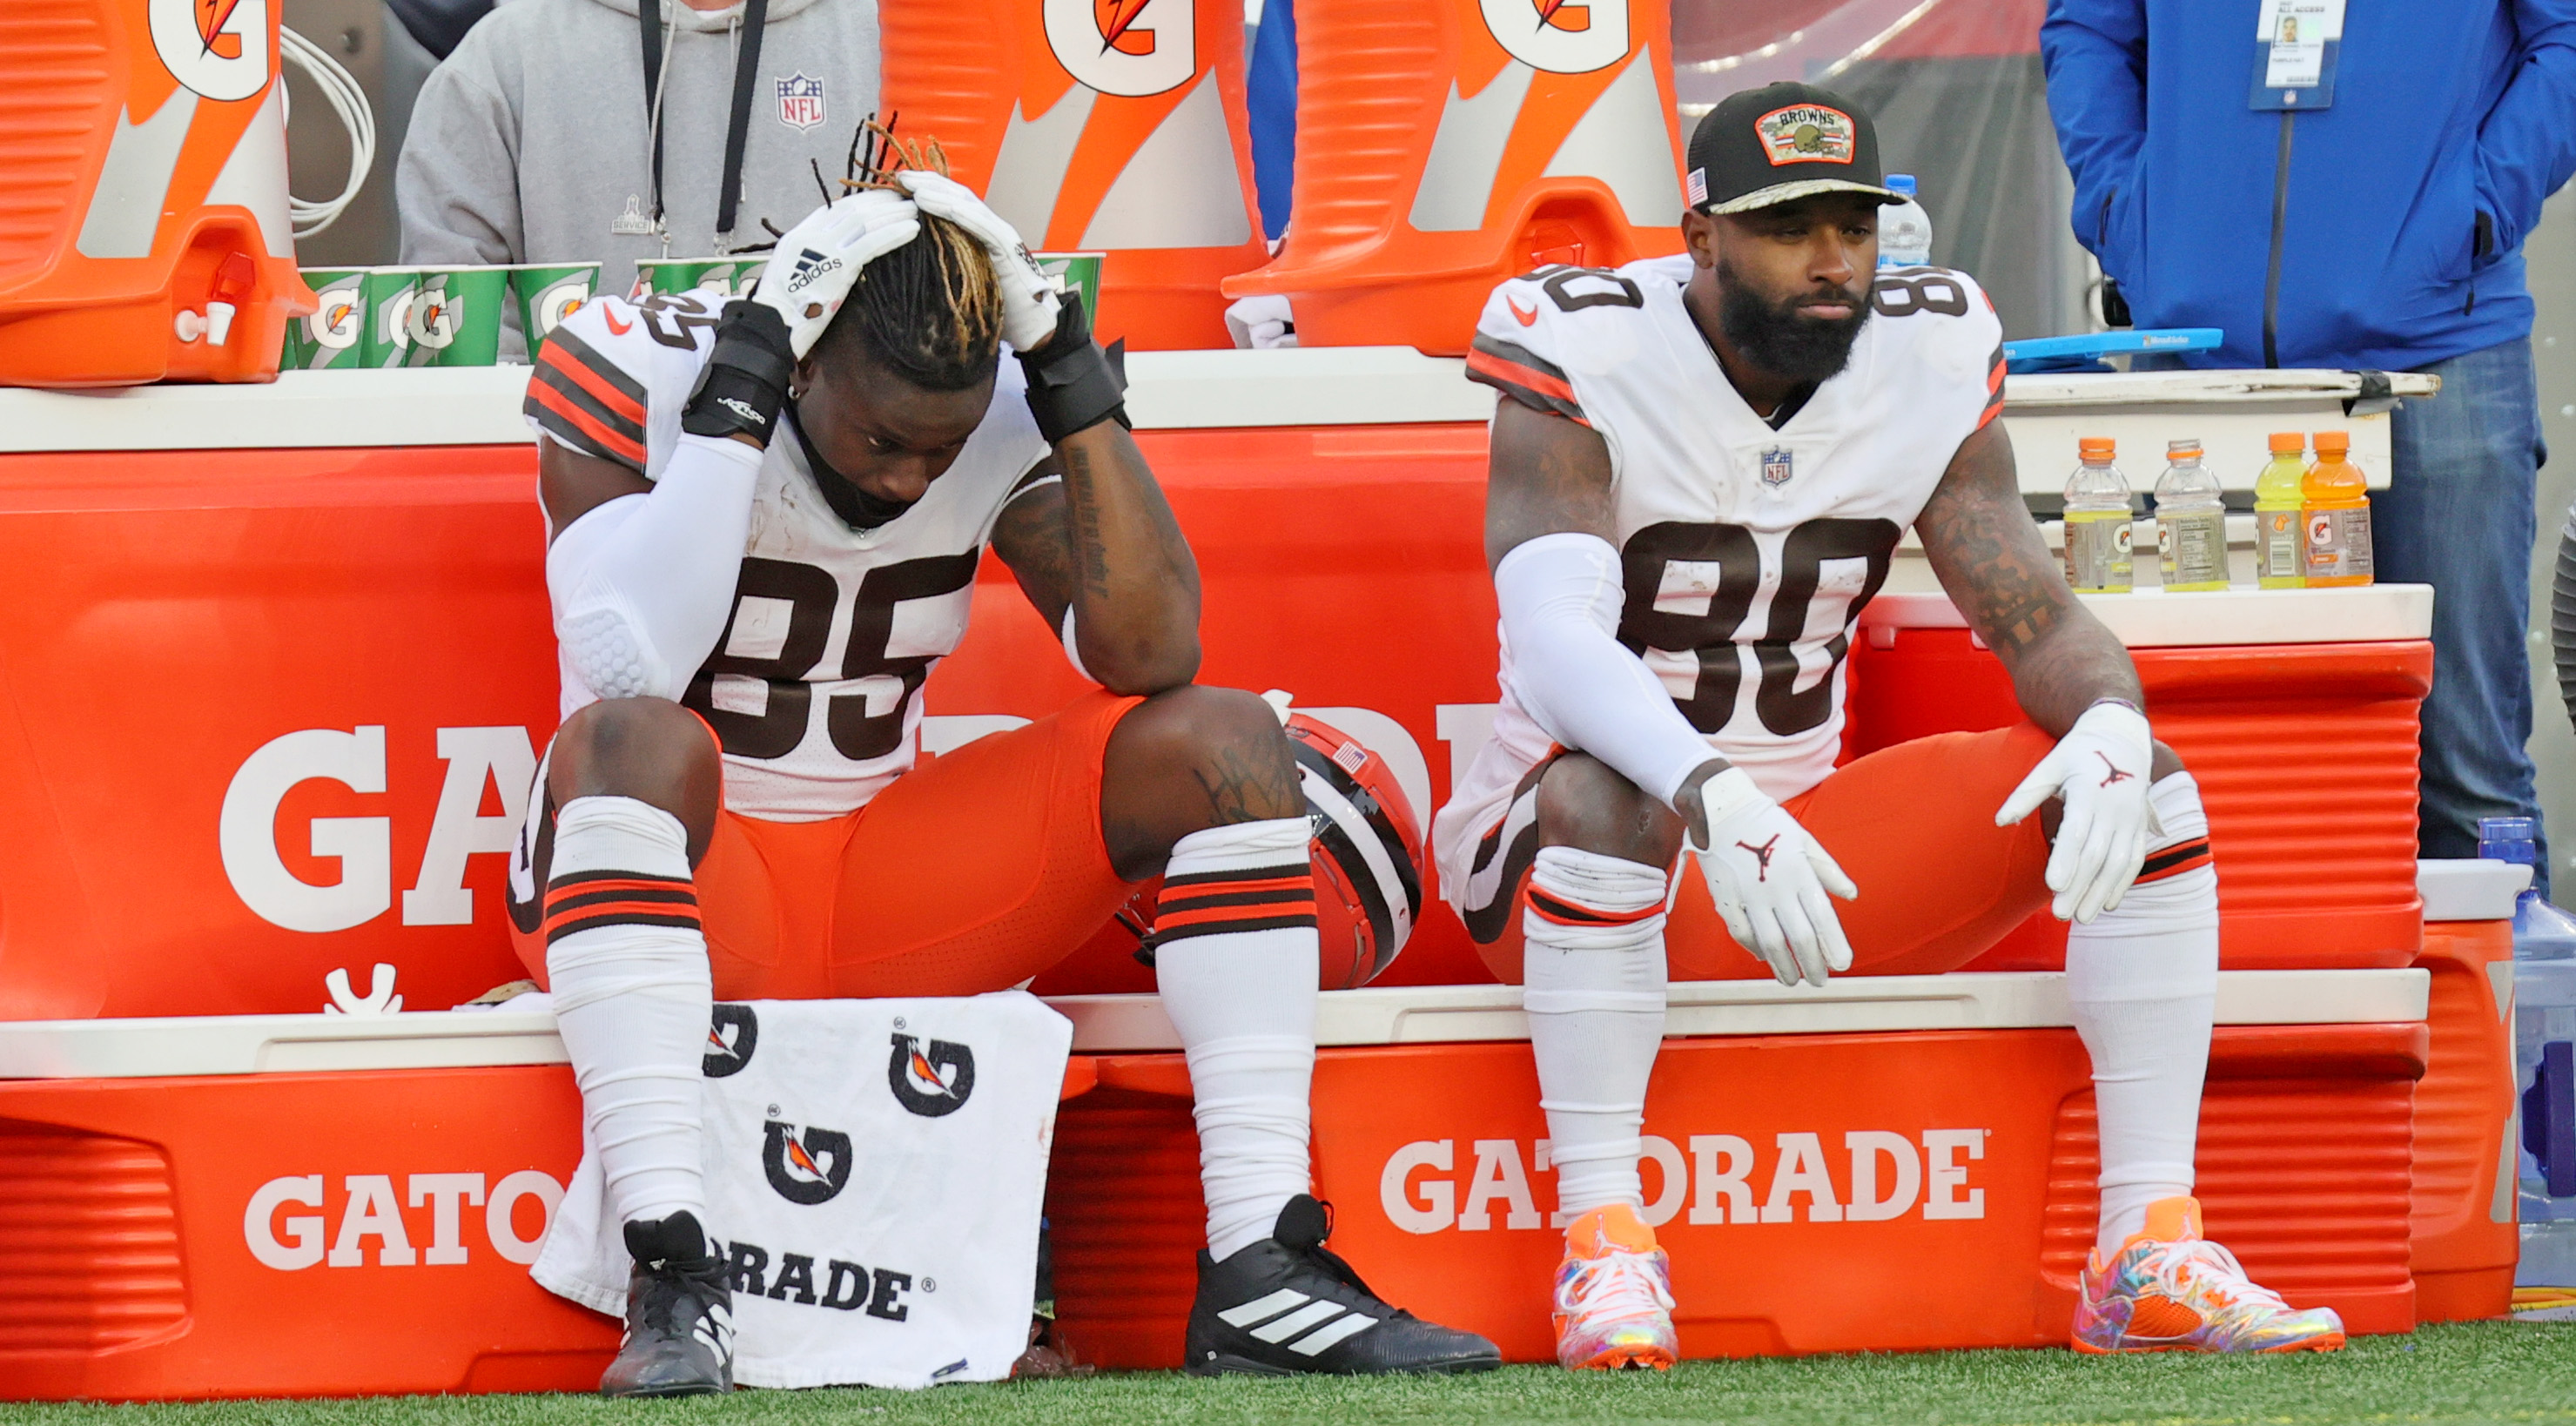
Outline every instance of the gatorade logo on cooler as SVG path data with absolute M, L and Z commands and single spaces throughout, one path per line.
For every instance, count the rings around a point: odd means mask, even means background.
M 272 53 L 268 0 L 149 0 L 148 27 L 157 55 L 178 84 L 211 101 L 239 101 L 258 95 L 270 80 Z
M 1480 0 L 1481 14 L 1490 34 L 1510 56 L 1544 73 L 1577 74 L 1605 69 L 1626 59 L 1631 49 L 1630 17 L 1624 0 Z
M 1198 73 L 1192 0 L 1044 0 L 1043 19 L 1051 53 L 1074 79 L 1103 94 L 1143 97 L 1164 93 L 1188 83 Z

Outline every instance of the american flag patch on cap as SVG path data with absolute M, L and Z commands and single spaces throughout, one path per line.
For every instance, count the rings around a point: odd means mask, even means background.
M 1697 167 L 1690 170 L 1687 180 L 1688 202 L 1693 207 L 1704 205 L 1708 200 L 1708 195 L 1705 169 Z

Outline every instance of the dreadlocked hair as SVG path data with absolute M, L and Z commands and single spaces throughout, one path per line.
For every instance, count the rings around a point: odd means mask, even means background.
M 866 357 L 913 384 L 935 391 L 962 390 L 992 377 L 998 357 L 1002 308 L 998 279 L 979 239 L 949 220 L 923 212 L 914 240 L 867 263 L 820 343 Z M 899 188 L 894 176 L 906 167 L 948 174 L 948 158 L 935 138 L 896 140 L 891 119 L 881 125 L 871 114 L 854 135 L 844 189 Z
M 923 213 L 917 238 L 869 262 L 820 340 L 832 352 L 864 356 L 911 383 L 935 391 L 965 390 L 993 376 L 1000 342 L 1001 298 L 997 278 L 979 239 L 948 220 Z

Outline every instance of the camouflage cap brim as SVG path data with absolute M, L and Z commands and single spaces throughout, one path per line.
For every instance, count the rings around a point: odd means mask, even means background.
M 1843 179 L 1805 179 L 1772 185 L 1718 204 L 1703 205 L 1701 211 L 1713 214 L 1736 214 L 1769 207 L 1820 194 L 1835 192 L 1855 192 L 1876 196 L 1883 205 L 1906 202 L 1905 196 L 1884 187 Z

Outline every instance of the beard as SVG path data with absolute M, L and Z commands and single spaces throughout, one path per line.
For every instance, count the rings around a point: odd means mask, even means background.
M 1799 311 L 1799 303 L 1813 300 L 1815 293 L 1808 291 L 1776 304 L 1767 301 L 1750 283 L 1721 259 L 1717 267 L 1720 329 L 1735 349 L 1762 371 L 1798 383 L 1820 383 L 1840 373 L 1848 364 L 1850 352 L 1873 310 L 1866 291 L 1850 299 L 1855 311 L 1846 318 L 1822 318 Z

